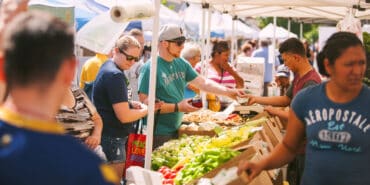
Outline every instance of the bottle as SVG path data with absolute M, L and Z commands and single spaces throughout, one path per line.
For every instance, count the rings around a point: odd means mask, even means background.
M 218 110 L 219 112 L 221 108 L 221 104 L 217 96 L 213 94 L 207 94 L 208 108 L 209 109 L 212 111 L 218 112 Z
M 189 103 L 193 104 L 191 105 L 198 108 L 199 108 L 203 107 L 202 102 L 202 100 L 200 96 L 196 96 L 192 98 Z

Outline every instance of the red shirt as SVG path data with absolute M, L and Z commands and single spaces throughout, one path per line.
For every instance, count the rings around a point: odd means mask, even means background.
M 310 81 L 316 82 L 317 84 L 321 83 L 321 79 L 318 73 L 313 69 L 310 70 L 310 71 L 303 76 L 302 77 L 298 77 L 298 75 L 294 78 L 293 83 L 293 97 L 301 90 L 305 87 L 306 83 Z

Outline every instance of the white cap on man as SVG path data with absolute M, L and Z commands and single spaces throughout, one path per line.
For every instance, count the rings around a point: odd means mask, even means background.
M 183 29 L 179 26 L 175 24 L 166 24 L 161 27 L 159 31 L 159 41 L 174 40 L 184 40 L 186 39 L 184 35 L 183 34 Z
M 276 76 L 281 77 L 285 77 L 289 78 L 290 76 L 290 71 L 288 67 L 286 65 L 282 64 L 283 65 L 278 66 Z

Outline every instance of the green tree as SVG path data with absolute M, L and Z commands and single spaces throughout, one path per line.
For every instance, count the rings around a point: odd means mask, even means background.
M 367 57 L 369 57 L 370 55 L 370 34 L 366 32 L 363 32 L 363 41 L 366 51 Z M 370 85 L 370 67 L 369 60 L 368 58 L 367 64 L 367 68 L 364 80 L 364 83 L 368 85 L 369 87 Z

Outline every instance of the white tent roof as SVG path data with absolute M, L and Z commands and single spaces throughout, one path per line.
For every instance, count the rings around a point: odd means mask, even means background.
M 276 37 L 274 38 L 281 39 L 286 39 L 292 37 L 298 38 L 297 37 L 297 35 L 281 27 L 277 26 L 276 29 L 276 33 L 275 31 Z M 264 38 L 273 38 L 274 26 L 272 23 L 270 23 L 259 32 L 259 38 L 263 39 Z
M 325 18 L 329 19 L 338 20 L 342 19 L 347 13 L 349 8 L 353 7 L 353 5 L 362 7 L 363 8 L 370 8 L 370 4 L 368 4 L 363 0 L 295 0 L 291 1 L 283 0 L 267 0 L 261 1 L 257 0 L 187 0 L 187 2 L 192 3 L 208 3 L 217 10 L 222 11 L 220 12 L 226 11 L 233 15 L 237 15 L 241 17 L 248 17 L 265 16 L 288 17 L 313 18 Z M 360 19 L 370 18 L 370 9 L 366 9 L 365 11 L 360 11 L 355 8 L 354 16 Z M 171 0 L 169 1 L 182 2 L 182 0 Z
M 213 14 L 212 12 L 211 25 L 211 31 L 221 32 L 225 33 L 225 37 L 228 37 L 232 35 L 232 16 L 228 14 L 223 14 L 219 12 L 214 12 Z M 202 8 L 200 4 L 190 4 L 185 10 L 178 14 L 187 22 L 192 21 L 196 22 L 199 26 L 200 30 L 202 29 L 202 21 L 200 17 L 201 16 L 202 14 Z M 236 24 L 235 35 L 247 38 L 253 38 L 257 37 L 257 31 L 249 27 L 245 24 L 239 21 L 238 20 Z M 198 19 L 194 19 L 195 15 L 199 16 L 199 18 Z

